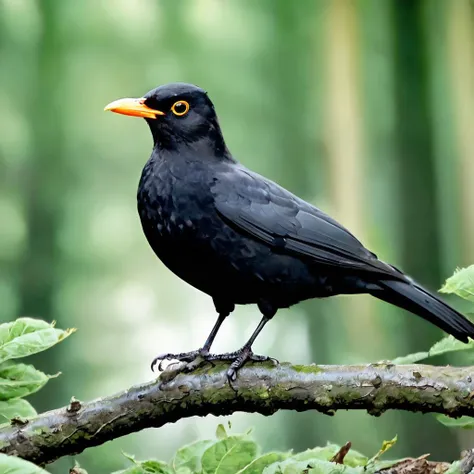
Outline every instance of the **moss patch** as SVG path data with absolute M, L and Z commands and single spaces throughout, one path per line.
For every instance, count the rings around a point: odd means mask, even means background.
M 316 374 L 324 371 L 317 365 L 291 365 L 290 368 L 291 368 L 297 372 L 301 373 Z

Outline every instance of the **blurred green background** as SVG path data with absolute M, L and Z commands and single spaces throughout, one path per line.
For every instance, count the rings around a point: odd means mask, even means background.
M 215 104 L 230 150 L 246 165 L 284 185 L 340 220 L 382 258 L 399 266 L 433 290 L 459 266 L 474 263 L 474 3 L 469 0 L 81 0 L 0 0 L 0 317 L 3 322 L 25 315 L 58 321 L 59 327 L 77 326 L 77 334 L 35 362 L 48 373 L 64 372 L 31 400 L 39 411 L 66 404 L 72 395 L 83 400 L 98 397 L 154 377 L 148 363 L 160 352 L 193 350 L 202 344 L 216 318 L 211 299 L 177 279 L 157 260 L 143 237 L 136 209 L 136 189 L 141 170 L 151 151 L 152 139 L 144 121 L 103 113 L 104 105 L 123 96 L 140 96 L 157 85 L 174 81 L 192 82 L 206 89 Z M 423 320 L 362 295 L 307 302 L 279 314 L 258 339 L 255 351 L 299 363 L 342 363 L 369 362 L 427 349 L 442 333 Z M 400 436 L 392 456 L 416 456 L 430 451 L 438 459 L 450 460 L 474 443 L 473 434 L 454 432 L 436 423 L 433 417 L 392 412 L 375 419 L 364 413 L 338 413 L 334 418 L 315 413 L 280 412 L 270 418 L 239 413 L 231 417 L 234 432 L 255 426 L 255 435 L 265 449 L 303 449 L 330 441 L 341 443 L 351 440 L 354 448 L 372 455 L 384 439 Z M 120 449 L 140 456 L 168 459 L 179 445 L 213 434 L 218 418 L 192 419 L 123 438 L 76 457 L 90 473 L 107 473 L 126 464 Z M 260 319 L 256 307 L 239 307 L 220 332 L 215 351 L 231 351 L 241 346 Z M 69 458 L 56 462 L 53 472 L 65 472 L 74 462 Z

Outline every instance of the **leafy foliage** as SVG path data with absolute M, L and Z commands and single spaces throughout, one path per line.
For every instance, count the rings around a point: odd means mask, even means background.
M 399 365 L 416 363 L 427 358 L 454 352 L 474 350 L 474 339 L 467 344 L 457 340 L 451 335 L 442 339 L 432 346 L 429 351 L 416 353 L 401 357 L 395 358 L 392 362 Z M 440 292 L 447 294 L 455 294 L 460 297 L 474 303 L 474 264 L 466 268 L 457 269 L 453 275 L 447 279 Z
M 19 318 L 13 322 L 5 323 L 0 325 L 0 363 L 12 359 L 22 358 L 45 350 L 53 346 L 68 336 L 76 330 L 73 329 L 61 330 L 54 327 L 55 323 L 48 323 L 41 320 L 30 318 Z
M 20 318 L 16 321 L 0 324 L 0 423 L 15 420 L 21 421 L 36 414 L 35 410 L 30 403 L 22 398 L 39 390 L 47 383 L 49 379 L 58 375 L 48 375 L 36 369 L 31 365 L 13 362 L 13 359 L 19 359 L 45 350 L 55 345 L 73 333 L 74 329 L 61 330 L 54 327 L 54 322 L 50 323 L 32 318 Z M 7 474 L 44 474 L 46 471 L 24 460 L 11 456 L 0 454 L 0 472 Z
M 201 440 L 181 448 L 177 451 L 172 462 L 173 469 L 177 472 L 188 470 L 192 472 L 202 470 L 201 458 L 204 453 L 215 441 L 210 440 Z
M 49 474 L 45 470 L 29 462 L 19 458 L 5 455 L 0 453 L 0 472 L 4 474 Z
M 7 361 L 0 365 L 0 400 L 7 400 L 24 397 L 37 391 L 44 386 L 51 377 L 36 369 L 33 366 L 24 364 L 17 364 Z
M 64 339 L 74 332 L 74 329 L 62 330 L 55 328 L 53 323 L 31 318 L 20 318 L 12 322 L 0 324 L 0 420 L 8 421 L 14 418 L 24 418 L 33 416 L 37 413 L 32 406 L 22 398 L 41 389 L 52 376 L 47 375 L 31 366 L 21 363 L 15 363 L 11 360 L 21 358 L 46 350 Z
M 470 267 L 460 269 L 456 269 L 455 273 L 449 278 L 448 278 L 443 286 L 440 290 L 441 293 L 450 294 L 456 294 L 462 298 L 474 303 L 474 265 L 468 266 Z
M 126 454 L 124 454 L 133 464 L 130 468 L 117 472 L 113 474 L 175 474 L 173 468 L 166 463 L 162 461 L 155 460 L 141 461 L 136 461 L 134 456 Z M 185 470 L 177 472 L 184 473 L 188 472 Z
M 473 350 L 474 348 L 474 341 L 472 340 L 468 343 L 464 343 L 454 338 L 453 336 L 449 335 L 437 342 L 426 352 L 419 352 L 396 358 L 392 360 L 392 363 L 398 365 L 413 364 L 428 358 L 445 354 L 462 351 Z
M 474 340 L 470 339 L 469 343 L 464 343 L 455 339 L 453 336 L 449 335 L 436 343 L 426 352 L 420 352 L 401 357 L 395 358 L 392 362 L 395 364 L 412 364 L 431 357 L 455 352 L 466 351 L 472 351 L 474 348 Z M 457 269 L 453 275 L 447 279 L 440 292 L 447 294 L 455 294 L 464 299 L 474 303 L 474 264 L 466 268 Z M 444 415 L 436 415 L 437 420 L 449 427 L 466 428 L 464 429 L 474 428 L 474 418 L 470 417 L 462 417 L 454 419 Z
M 464 416 L 457 418 L 452 418 L 445 415 L 438 414 L 436 416 L 437 420 L 443 424 L 448 427 L 454 428 L 473 429 L 474 427 L 474 418 L 466 416 Z
M 324 447 L 319 447 L 295 454 L 291 452 L 272 452 L 261 454 L 258 446 L 251 438 L 249 433 L 233 435 L 228 435 L 223 425 L 218 425 L 216 432 L 216 439 L 198 441 L 179 449 L 169 464 L 158 460 L 136 461 L 134 457 L 126 456 L 134 464 L 126 469 L 113 474 L 287 474 L 316 473 L 320 474 L 333 473 L 358 474 L 371 473 L 394 464 L 396 461 L 380 462 L 378 458 L 395 444 L 396 438 L 391 441 L 384 442 L 379 452 L 373 457 L 369 459 L 356 451 L 349 450 L 345 457 L 342 465 L 331 461 L 341 448 L 337 445 L 329 444 Z
M 13 419 L 23 419 L 37 415 L 36 411 L 29 402 L 23 399 L 11 399 L 6 401 L 0 401 L 0 415 L 3 422 L 9 421 Z

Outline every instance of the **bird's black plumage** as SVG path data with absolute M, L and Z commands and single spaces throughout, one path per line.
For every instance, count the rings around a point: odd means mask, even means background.
M 315 207 L 273 182 L 251 171 L 235 160 L 225 145 L 213 104 L 203 90 L 193 85 L 178 83 L 159 87 L 146 94 L 140 103 L 160 115 L 146 117 L 154 139 L 153 152 L 143 170 L 138 191 L 138 208 L 144 232 L 155 253 L 171 271 L 190 284 L 213 298 L 219 318 L 203 349 L 185 354 L 164 354 L 160 359 L 175 357 L 190 362 L 198 355 L 210 358 L 209 349 L 221 323 L 233 310 L 235 304 L 257 304 L 264 317 L 249 343 L 229 357 L 234 360 L 228 375 L 234 376 L 237 369 L 249 358 L 256 358 L 251 351 L 251 344 L 263 326 L 279 309 L 288 307 L 306 299 L 326 297 L 339 294 L 367 293 L 417 314 L 464 342 L 474 335 L 474 325 L 456 311 L 392 266 L 381 261 L 343 226 Z

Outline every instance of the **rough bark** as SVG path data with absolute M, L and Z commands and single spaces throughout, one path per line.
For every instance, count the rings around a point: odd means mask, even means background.
M 228 365 L 220 363 L 213 367 L 205 367 L 188 374 L 166 370 L 157 380 L 133 387 L 111 396 L 84 403 L 73 401 L 69 406 L 44 413 L 27 421 L 16 420 L 10 425 L 0 427 L 0 452 L 18 456 L 38 464 L 47 464 L 63 456 L 79 453 L 85 449 L 145 428 L 158 427 L 192 416 L 228 415 L 236 411 L 255 412 L 268 416 L 280 409 L 298 410 L 316 410 L 331 416 L 337 409 L 363 409 L 376 416 L 389 409 L 442 413 L 452 416 L 474 416 L 473 381 L 474 367 L 439 367 L 424 365 L 397 366 L 386 364 L 350 366 L 309 366 L 260 364 L 247 366 L 240 371 L 237 381 L 230 387 L 225 374 Z

